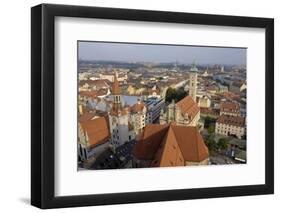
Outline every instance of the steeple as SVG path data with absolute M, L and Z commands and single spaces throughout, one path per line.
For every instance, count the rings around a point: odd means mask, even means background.
M 195 64 L 195 61 L 194 61 L 190 70 L 189 79 L 190 77 L 189 82 L 189 94 L 193 99 L 196 103 L 197 86 L 197 77 L 198 69 Z
M 196 67 L 195 60 L 194 60 L 192 64 L 192 66 L 190 70 L 192 72 L 198 72 L 198 68 Z
M 112 94 L 115 95 L 120 95 L 121 94 L 118 80 L 117 73 L 116 71 L 114 75 L 114 80 L 112 90 Z
M 114 81 L 112 87 L 113 103 L 112 111 L 116 113 L 121 110 L 122 106 L 121 105 L 121 93 L 118 80 L 117 76 L 117 72 L 115 72 L 114 77 Z

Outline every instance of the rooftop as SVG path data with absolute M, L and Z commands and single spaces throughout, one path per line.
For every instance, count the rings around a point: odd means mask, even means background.
M 169 166 L 177 166 L 184 165 L 184 162 L 188 161 L 193 162 L 200 162 L 208 158 L 209 155 L 207 146 L 205 144 L 202 137 L 198 131 L 196 127 L 184 126 L 177 126 L 172 123 L 168 125 L 150 124 L 146 126 L 139 140 L 134 148 L 133 153 L 136 158 L 142 160 L 151 160 L 151 166 L 158 166 L 162 167 Z
M 176 106 L 180 109 L 182 114 L 186 114 L 187 113 L 191 118 L 192 120 L 195 117 L 200 110 L 197 104 L 192 98 L 191 96 L 186 96 L 186 97 L 182 99 L 178 102 L 177 101 Z
M 88 120 L 83 122 L 79 122 L 83 131 L 87 134 L 89 139 L 88 144 L 90 146 L 96 146 L 103 143 L 107 142 L 109 140 L 110 134 L 109 128 L 108 117 L 100 117 L 92 120 Z
M 245 124 L 245 119 L 244 117 L 236 116 L 223 115 L 219 116 L 219 117 L 216 122 L 219 123 L 235 126 L 243 127 Z

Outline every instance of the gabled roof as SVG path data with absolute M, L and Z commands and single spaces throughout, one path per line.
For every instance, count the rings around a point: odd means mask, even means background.
M 109 140 L 110 134 L 109 128 L 108 117 L 102 117 L 91 120 L 88 120 L 83 122 L 79 122 L 83 131 L 87 134 L 89 139 L 88 144 L 90 146 L 94 146 L 105 143 L 106 142 Z
M 171 126 L 170 126 L 167 133 L 164 138 L 157 152 L 156 152 L 154 160 L 151 163 L 151 167 L 159 167 L 178 166 L 183 166 L 184 164 L 182 153 L 176 139 L 176 137 L 173 130 Z
M 136 158 L 140 160 L 151 160 L 151 166 L 175 166 L 184 165 L 184 161 L 196 162 L 200 162 L 208 158 L 209 154 L 208 149 L 204 142 L 202 137 L 199 133 L 196 127 L 184 126 L 177 126 L 172 123 L 168 125 L 150 124 L 146 126 L 139 140 L 134 148 L 133 153 Z
M 191 96 L 186 96 L 186 97 L 182 99 L 178 102 L 177 101 L 176 106 L 180 109 L 182 114 L 186 114 L 187 113 L 191 118 L 192 120 L 195 117 L 200 110 L 200 109 L 197 104 L 192 98 Z

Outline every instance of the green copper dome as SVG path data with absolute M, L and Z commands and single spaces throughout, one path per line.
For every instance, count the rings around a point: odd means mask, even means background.
M 196 66 L 194 61 L 190 70 L 192 72 L 198 72 L 198 68 Z

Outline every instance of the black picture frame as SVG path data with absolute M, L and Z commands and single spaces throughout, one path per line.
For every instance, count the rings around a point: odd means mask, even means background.
M 274 193 L 274 20 L 269 18 L 246 17 L 202 14 L 155 11 L 107 8 L 97 7 L 75 6 L 42 4 L 31 8 L 31 204 L 37 207 L 45 209 L 52 208 L 114 204 L 148 202 L 205 198 L 213 198 L 233 196 L 244 196 L 251 195 L 270 194 Z M 54 138 L 55 126 L 55 87 L 54 83 L 55 76 L 54 61 L 55 57 L 54 34 L 54 21 L 57 16 L 69 17 L 92 18 L 154 22 L 191 24 L 244 27 L 257 28 L 264 28 L 266 33 L 265 63 L 265 89 L 266 99 L 265 113 L 266 117 L 265 132 L 265 184 L 260 185 L 230 186 L 210 188 L 188 189 L 119 193 L 88 195 L 78 195 L 56 197 L 54 194 L 55 184 L 54 157 L 55 142 Z

